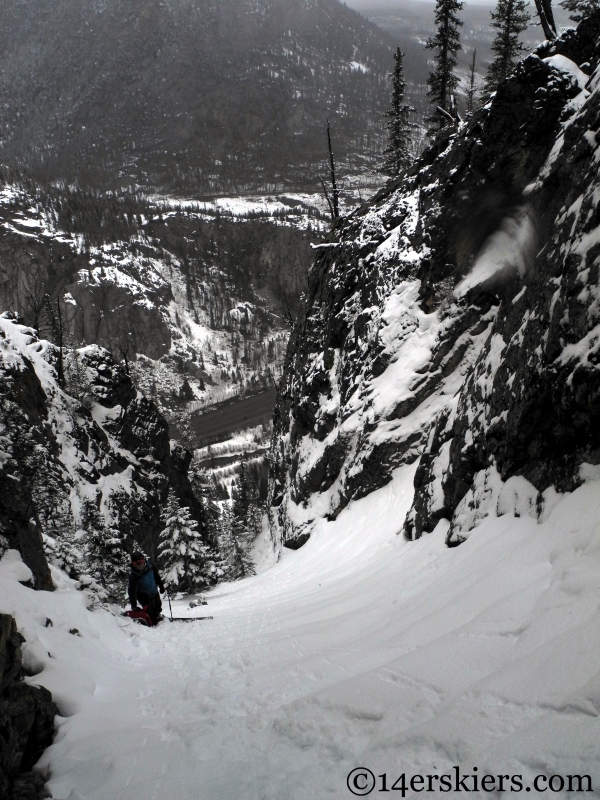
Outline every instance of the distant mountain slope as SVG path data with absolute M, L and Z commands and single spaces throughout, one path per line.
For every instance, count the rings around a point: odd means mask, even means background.
M 371 162 L 380 149 L 383 130 L 380 114 L 390 95 L 386 75 L 390 68 L 392 39 L 363 17 L 335 0 L 166 0 L 56 0 L 52 2 L 7 0 L 0 5 L 0 96 L 0 161 L 18 164 L 45 177 L 83 178 L 97 186 L 142 184 L 204 193 L 270 185 L 297 185 L 315 180 L 316 165 L 327 155 L 324 128 L 327 115 L 332 118 L 337 158 Z
M 429 103 L 426 96 L 426 83 L 431 67 L 432 53 L 423 47 L 427 38 L 435 34 L 434 9 L 434 0 L 351 0 L 348 5 L 366 16 L 399 43 L 404 53 L 404 71 L 411 102 L 421 116 L 429 111 Z M 491 46 L 497 32 L 490 26 L 490 12 L 495 9 L 497 3 L 493 2 L 467 2 L 458 15 L 463 22 L 460 32 L 462 50 L 457 55 L 457 70 L 460 80 L 458 90 L 460 111 L 464 110 L 470 79 L 470 68 L 474 49 L 476 52 L 476 85 L 479 89 L 493 57 Z M 543 33 L 532 3 L 529 9 L 531 19 L 528 29 L 520 38 L 528 49 L 532 50 L 543 41 Z M 566 11 L 555 3 L 554 13 L 558 26 L 568 27 L 573 25 Z

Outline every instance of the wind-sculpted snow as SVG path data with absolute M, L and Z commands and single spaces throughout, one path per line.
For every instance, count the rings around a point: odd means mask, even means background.
M 415 499 L 404 530 L 411 539 L 433 529 L 442 517 L 452 520 L 449 536 L 454 543 L 480 519 L 479 502 L 496 510 L 503 482 L 519 474 L 531 488 L 539 512 L 547 492 L 577 487 L 580 463 L 598 463 L 598 404 L 595 353 L 600 340 L 597 318 L 598 298 L 598 77 L 589 74 L 597 65 L 600 18 L 596 15 L 551 45 L 546 43 L 522 62 L 485 108 L 435 143 L 405 179 L 387 187 L 372 202 L 338 225 L 329 243 L 318 250 L 303 314 L 292 337 L 276 412 L 271 524 L 275 537 L 284 541 L 307 535 L 320 517 L 335 518 L 351 498 L 358 498 L 387 483 L 395 466 L 419 458 Z

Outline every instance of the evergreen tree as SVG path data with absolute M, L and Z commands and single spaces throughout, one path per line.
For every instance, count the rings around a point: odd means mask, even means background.
M 435 70 L 429 74 L 427 96 L 436 109 L 441 109 L 441 113 L 434 113 L 429 119 L 432 124 L 431 133 L 449 123 L 453 116 L 453 94 L 458 84 L 458 78 L 455 72 L 457 63 L 456 54 L 461 50 L 459 28 L 463 23 L 457 16 L 458 12 L 462 10 L 464 3 L 457 0 L 437 0 L 435 12 L 435 22 L 437 30 L 435 37 L 428 39 L 425 45 L 427 49 L 437 50 Z
M 474 49 L 470 69 L 470 83 L 467 95 L 467 105 L 466 112 L 468 118 L 473 114 L 476 89 L 475 85 L 476 65 L 476 49 Z
M 220 522 L 219 545 L 221 570 L 224 578 L 228 580 L 235 580 L 255 574 L 254 564 L 250 554 L 251 544 L 257 533 L 256 515 L 254 511 L 257 504 L 252 491 L 246 452 L 241 455 L 236 484 L 233 490 L 233 502 L 230 509 L 228 502 L 223 504 Z
M 221 529 L 221 519 L 222 513 L 218 501 L 217 488 L 213 479 L 207 470 L 194 470 L 191 475 L 192 487 L 196 496 L 199 500 L 202 506 L 207 541 L 214 550 L 219 550 L 219 541 Z
M 95 503 L 85 497 L 82 502 L 80 514 L 80 522 L 87 551 L 87 560 L 90 574 L 103 588 L 107 593 L 110 599 L 114 601 L 121 601 L 124 597 L 128 571 L 128 561 L 122 537 L 116 528 L 106 526 L 105 520 Z
M 262 528 L 262 519 L 264 511 L 264 505 L 261 501 L 259 495 L 260 470 L 256 464 L 248 465 L 247 453 L 243 453 L 239 464 L 237 483 L 233 492 L 233 515 L 249 541 L 257 536 Z
M 498 0 L 496 10 L 491 12 L 491 27 L 495 28 L 498 32 L 491 48 L 495 57 L 488 69 L 484 87 L 485 96 L 488 96 L 496 90 L 501 82 L 505 80 L 512 71 L 519 56 L 526 49 L 519 41 L 519 34 L 526 30 L 530 19 L 525 0 Z
M 242 523 L 235 516 L 229 508 L 224 507 L 221 519 L 221 528 L 219 544 L 220 556 L 220 567 L 223 578 L 227 580 L 235 580 L 250 576 L 255 574 L 255 567 L 250 554 L 250 546 L 248 532 Z
M 161 532 L 158 550 L 164 572 L 163 579 L 166 586 L 189 594 L 193 594 L 209 585 L 211 578 L 216 569 L 208 548 L 202 541 L 197 522 L 192 519 L 189 508 L 180 506 L 179 502 L 173 491 L 169 490 L 166 509 L 164 515 L 165 527 Z
M 570 18 L 576 22 L 580 22 L 585 17 L 589 15 L 594 11 L 598 10 L 599 7 L 598 0 L 563 0 L 560 5 L 566 10 L 570 12 Z
M 410 165 L 412 158 L 410 151 L 410 128 L 409 115 L 412 109 L 404 102 L 406 85 L 403 75 L 403 54 L 398 46 L 394 57 L 395 63 L 394 72 L 389 74 L 392 81 L 392 102 L 390 108 L 384 115 L 388 120 L 387 124 L 388 134 L 388 145 L 384 152 L 384 161 L 381 171 L 394 177 L 400 174 Z
M 64 360 L 65 391 L 73 397 L 82 401 L 90 398 L 91 388 L 90 382 L 87 373 L 84 356 L 75 348 L 65 349 Z
M 243 528 L 247 529 L 248 515 L 251 503 L 251 491 L 249 483 L 249 475 L 247 459 L 247 455 L 245 451 L 241 456 L 237 479 L 237 484 L 234 495 L 233 509 L 233 515 Z
M 87 548 L 83 538 L 86 533 L 75 528 L 68 499 L 62 498 L 52 506 L 52 515 L 47 515 L 44 507 L 38 508 L 38 517 L 42 534 L 44 552 L 49 563 L 65 571 L 73 580 L 81 580 L 84 576 L 88 575 L 89 567 L 86 560 Z
M 265 508 L 256 499 L 250 506 L 247 517 L 248 533 L 254 539 L 261 533 L 262 529 L 263 516 L 265 512 Z

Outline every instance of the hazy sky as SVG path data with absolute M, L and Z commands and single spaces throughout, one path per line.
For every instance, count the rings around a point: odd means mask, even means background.
M 368 15 L 370 10 L 399 9 L 414 2 L 418 2 L 424 4 L 434 5 L 435 0 L 411 0 L 407 3 L 402 0 L 344 0 L 346 5 Z M 468 4 L 485 5 L 495 5 L 495 0 L 467 0 Z

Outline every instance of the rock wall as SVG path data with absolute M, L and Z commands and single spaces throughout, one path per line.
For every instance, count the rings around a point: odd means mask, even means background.
M 183 505 L 189 507 L 193 518 L 203 525 L 202 509 L 191 488 L 187 473 L 191 456 L 169 438 L 168 424 L 151 401 L 138 392 L 122 364 L 116 363 L 107 351 L 95 346 L 83 348 L 63 364 L 65 376 L 62 385 L 58 379 L 59 350 L 7 313 L 0 317 L 0 515 L 0 534 L 17 550 L 35 575 L 36 588 L 52 588 L 48 568 L 41 546 L 42 536 L 48 553 L 67 538 L 76 543 L 81 505 L 86 498 L 97 507 L 108 526 L 119 530 L 125 557 L 136 542 L 155 558 L 161 524 L 160 509 L 171 487 Z
M 451 518 L 483 469 L 497 469 L 501 482 L 519 474 L 541 491 L 555 484 L 560 491 L 578 484 L 581 462 L 596 464 L 599 459 L 595 437 L 587 434 L 598 422 L 595 356 L 598 267 L 598 72 L 600 15 L 595 15 L 551 45 L 545 44 L 523 61 L 487 105 L 456 130 L 441 136 L 404 180 L 391 185 L 338 226 L 317 253 L 303 312 L 291 339 L 276 409 L 271 486 L 272 527 L 276 536 L 288 542 L 308 533 L 315 518 L 334 517 L 351 501 L 389 482 L 394 467 L 422 456 L 416 479 L 416 499 L 404 529 L 410 538 L 432 529 L 441 517 Z
M 166 354 L 171 346 L 172 331 L 163 309 L 173 298 L 168 284 L 151 268 L 142 271 L 135 258 L 124 258 L 128 253 L 126 244 L 121 243 L 122 252 L 117 253 L 118 247 L 108 248 L 104 254 L 100 249 L 95 260 L 81 248 L 81 241 L 71 241 L 62 233 L 45 229 L 40 218 L 37 226 L 23 232 L 11 223 L 23 221 L 21 214 L 14 220 L 14 212 L 9 206 L 0 212 L 6 221 L 6 228 L 0 237 L 0 308 L 17 309 L 23 314 L 30 312 L 31 301 L 42 301 L 42 291 L 48 292 L 55 299 L 68 293 L 71 299 L 65 308 L 65 330 L 75 342 L 95 342 L 107 347 L 128 343 L 131 354 L 138 352 L 156 360 Z M 113 273 L 115 259 L 121 260 L 123 272 L 127 273 L 127 279 L 118 280 Z M 91 269 L 100 263 L 104 266 L 102 280 L 92 274 Z
M 447 542 L 460 543 L 480 518 L 494 509 L 539 516 L 557 492 L 571 491 L 593 474 L 600 462 L 600 307 L 600 193 L 599 166 L 600 90 L 599 57 L 600 15 L 596 15 L 563 41 L 540 52 L 548 69 L 561 71 L 561 80 L 570 79 L 575 93 L 560 109 L 558 134 L 549 155 L 522 193 L 522 207 L 532 226 L 535 243 L 528 260 L 521 265 L 514 287 L 501 303 L 488 340 L 458 396 L 455 408 L 437 421 L 416 476 L 417 495 L 404 529 L 411 538 L 433 529 L 440 516 L 452 520 Z M 557 78 L 537 91 L 533 106 L 544 104 L 551 98 Z M 497 93 L 501 98 L 510 84 Z M 573 68 L 580 63 L 586 73 Z
M 10 615 L 0 614 L 0 797 L 9 800 L 36 800 L 50 796 L 44 789 L 44 776 L 31 770 L 45 749 L 51 744 L 54 734 L 54 718 L 57 711 L 50 692 L 42 687 L 30 685 L 23 680 L 24 676 L 21 661 L 21 638 L 17 631 L 14 619 Z
M 43 337 L 72 348 L 94 343 L 131 362 L 138 383 L 165 413 L 182 412 L 189 400 L 217 401 L 246 387 L 254 391 L 271 386 L 280 373 L 289 331 L 282 318 L 282 307 L 293 313 L 312 256 L 308 240 L 320 234 L 302 229 L 308 220 L 309 208 L 302 206 L 304 218 L 291 200 L 284 220 L 278 203 L 270 202 L 271 216 L 254 218 L 213 216 L 200 206 L 191 209 L 165 198 L 151 202 L 128 194 L 118 200 L 77 190 L 50 188 L 0 175 L 0 310 L 14 310 Z

